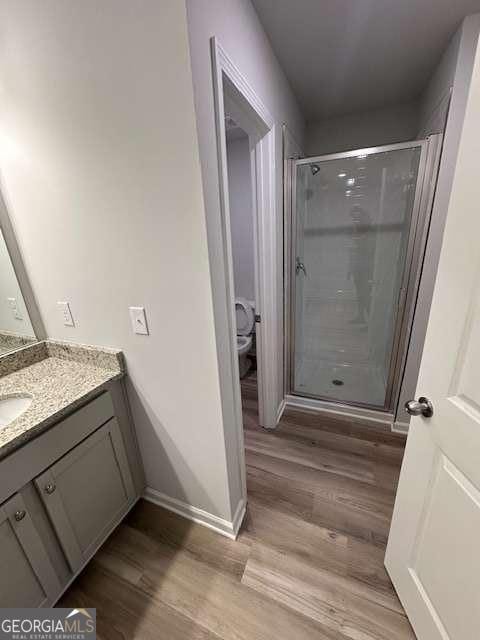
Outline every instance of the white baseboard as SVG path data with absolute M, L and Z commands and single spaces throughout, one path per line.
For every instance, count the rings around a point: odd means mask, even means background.
M 281 402 L 278 408 L 277 413 L 277 424 L 279 423 L 281 419 L 284 412 L 286 406 L 286 402 L 285 397 Z
M 409 423 L 401 422 L 402 421 L 397 421 L 393 423 L 392 428 L 392 432 L 404 434 L 408 434 L 409 430 Z
M 243 498 L 239 501 L 232 523 L 234 535 L 235 540 L 237 536 L 244 519 L 246 512 L 246 500 Z
M 146 487 L 143 497 L 147 500 L 179 515 L 189 520 L 207 527 L 229 538 L 235 540 L 245 515 L 246 507 L 246 503 L 243 497 L 240 501 L 237 508 L 232 522 L 221 518 L 208 512 L 188 504 L 183 501 L 170 497 L 150 487 Z

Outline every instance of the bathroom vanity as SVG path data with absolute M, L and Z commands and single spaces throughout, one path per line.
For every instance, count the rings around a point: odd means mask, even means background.
M 27 607 L 51 606 L 59 597 L 133 505 L 144 490 L 144 482 L 138 449 L 125 394 L 122 352 L 44 341 L 6 355 L 0 359 L 0 607 L 18 606 Z

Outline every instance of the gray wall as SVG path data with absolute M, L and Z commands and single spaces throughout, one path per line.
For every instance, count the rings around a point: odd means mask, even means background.
M 61 0 L 5 0 L 0 6 L 4 52 L 0 64 L 2 80 L 0 164 L 4 194 L 49 337 L 124 349 L 129 373 L 129 393 L 149 487 L 230 521 L 232 516 L 218 372 L 206 230 L 192 88 L 185 5 L 177 0 L 144 0 L 140 6 L 127 0 L 68 2 Z M 133 335 L 127 308 L 131 305 L 145 305 L 151 336 Z M 56 305 L 57 300 L 70 300 L 76 327 L 64 327 Z
M 457 63 L 457 59 L 462 35 L 462 29 L 458 29 L 445 50 L 430 80 L 421 97 L 420 102 L 418 129 L 418 137 L 422 138 L 432 133 L 439 133 L 444 131 L 451 91 L 453 86 Z
M 229 140 L 227 135 L 227 153 L 229 188 L 230 224 L 232 240 L 232 253 L 233 260 L 235 293 L 236 297 L 242 297 L 250 301 L 255 301 L 255 274 L 254 251 L 254 226 L 252 203 L 251 163 L 248 137 L 244 135 L 243 137 Z
M 422 113 L 426 114 L 420 126 L 428 130 L 428 123 L 439 122 L 438 112 L 444 112 L 444 107 L 437 111 L 437 116 L 432 118 L 427 115 L 435 112 L 435 105 L 442 105 L 451 85 L 453 85 L 450 108 L 444 136 L 444 144 L 427 245 L 409 349 L 396 419 L 397 427 L 408 430 L 409 418 L 403 408 L 406 401 L 418 395 L 428 395 L 428 389 L 416 389 L 419 370 L 438 264 L 446 216 L 456 165 L 459 144 L 465 113 L 470 83 L 480 31 L 480 13 L 466 18 L 447 49 L 424 95 Z
M 418 104 L 415 102 L 382 109 L 367 111 L 323 120 L 307 124 L 306 149 L 307 156 L 321 155 L 355 149 L 376 146 L 411 140 L 416 138 L 418 127 Z

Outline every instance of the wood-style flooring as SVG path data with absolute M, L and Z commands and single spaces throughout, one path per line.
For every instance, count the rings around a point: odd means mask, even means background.
M 255 377 L 242 381 L 248 487 L 248 513 L 237 541 L 232 541 L 142 500 L 130 513 L 59 602 L 58 607 L 97 607 L 98 639 L 221 640 L 403 640 L 416 638 L 382 564 L 405 439 L 380 428 L 301 412 L 286 411 L 276 432 L 267 432 L 258 426 Z

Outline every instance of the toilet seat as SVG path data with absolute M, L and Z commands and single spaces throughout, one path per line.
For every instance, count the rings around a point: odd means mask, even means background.
M 254 315 L 252 307 L 246 299 L 240 297 L 235 300 L 237 336 L 249 336 L 252 332 L 254 325 Z
M 250 336 L 237 336 L 237 351 L 239 356 L 246 354 L 249 352 L 252 344 L 252 337 Z

